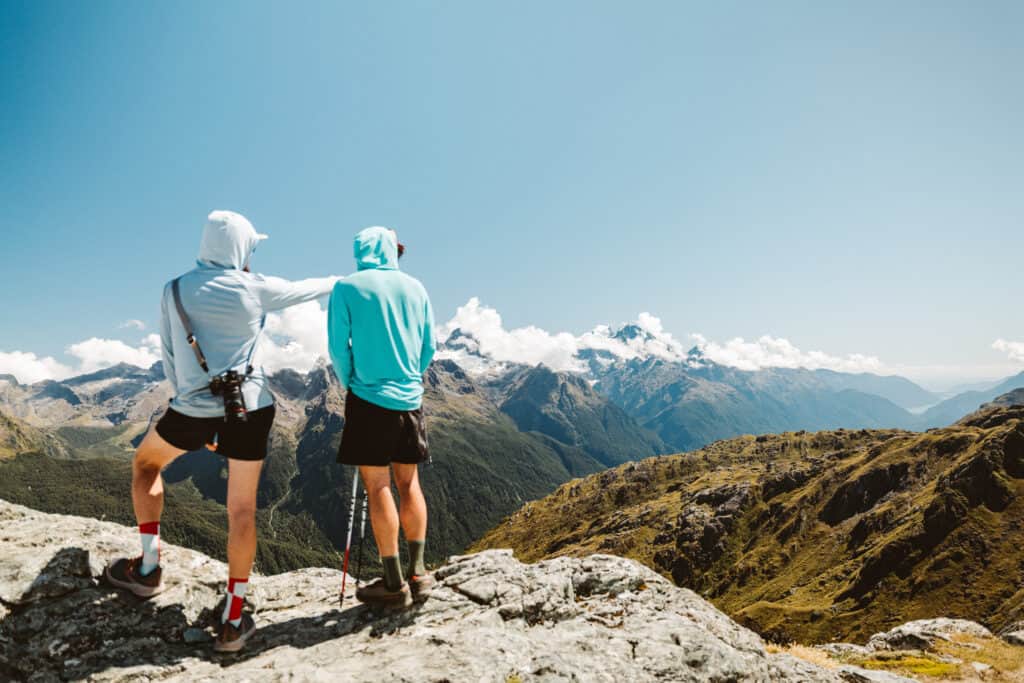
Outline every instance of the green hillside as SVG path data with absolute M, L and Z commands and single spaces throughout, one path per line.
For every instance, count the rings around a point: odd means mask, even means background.
M 453 362 L 439 361 L 427 372 L 425 406 L 433 463 L 422 466 L 422 480 L 430 511 L 427 557 L 433 563 L 459 552 L 526 501 L 542 497 L 573 477 L 600 471 L 604 466 L 581 448 L 538 433 L 523 432 Z M 286 371 L 272 377 L 279 407 L 258 492 L 261 571 L 274 572 L 304 566 L 337 564 L 330 550 L 342 549 L 347 529 L 353 468 L 337 465 L 336 454 L 344 422 L 344 395 L 329 368 L 321 367 L 306 375 Z M 38 451 L 49 442 L 62 449 L 48 460 L 26 455 L 0 463 L 1 497 L 36 508 L 133 522 L 129 495 L 130 457 L 147 424 L 139 419 L 105 427 L 96 425 L 107 406 L 88 403 L 90 383 L 107 381 L 114 370 L 98 377 L 89 376 L 75 385 L 84 398 L 70 414 L 66 406 L 46 398 L 35 418 L 46 408 L 61 421 L 48 431 L 11 418 L 7 423 L 9 455 Z M 184 455 L 164 470 L 168 491 L 168 535 L 170 539 L 216 556 L 223 556 L 227 467 L 224 459 L 205 450 Z M 613 421 L 608 421 L 608 434 L 592 434 L 592 443 L 616 442 L 619 454 L 629 453 Z M 130 399 L 119 392 L 115 399 L 131 413 Z M 367 557 L 373 557 L 373 543 L 369 540 Z M 637 455 L 651 452 L 639 445 Z
M 602 552 L 632 557 L 708 597 L 737 619 L 776 640 L 788 642 L 864 641 L 870 634 L 916 618 L 943 616 L 973 619 L 997 629 L 1024 616 L 1024 408 L 995 406 L 952 427 L 923 434 L 891 430 L 800 433 L 730 439 L 691 453 L 644 460 L 565 484 L 549 497 L 529 504 L 493 529 L 474 548 L 511 547 L 524 560 Z
M 642 457 L 668 452 L 669 448 L 653 433 L 643 428 L 620 408 L 593 389 L 584 377 L 568 373 L 557 373 L 543 366 L 538 366 L 523 373 L 509 390 L 501 405 L 501 410 L 512 418 L 520 430 L 541 433 L 562 444 L 577 448 L 604 466 L 613 466 Z
M 135 524 L 130 494 L 131 471 L 129 461 L 97 458 L 82 460 L 57 459 L 37 453 L 26 453 L 0 462 L 0 498 L 46 512 L 92 517 L 129 525 Z M 256 567 L 261 573 L 272 574 L 307 566 L 337 566 L 337 556 L 324 536 L 308 517 L 277 514 L 272 521 L 266 511 L 260 511 L 257 518 L 259 538 Z M 191 483 L 167 485 L 161 534 L 168 542 L 193 548 L 221 560 L 226 560 L 227 517 L 225 508 L 216 502 L 204 499 Z M 137 553 L 140 548 L 125 548 L 125 553 Z
M 574 475 L 602 470 L 601 464 L 572 449 L 557 449 L 540 438 L 520 432 L 457 368 L 440 364 L 427 372 L 425 408 L 433 463 L 421 467 L 421 479 L 430 512 L 427 552 L 428 560 L 434 563 L 463 550 L 498 521 L 528 500 L 543 496 Z M 331 541 L 340 546 L 344 539 L 353 468 L 343 468 L 335 462 L 341 436 L 344 406 L 338 385 L 325 376 L 308 408 L 308 419 L 295 448 L 297 470 L 281 508 L 295 513 L 308 512 Z

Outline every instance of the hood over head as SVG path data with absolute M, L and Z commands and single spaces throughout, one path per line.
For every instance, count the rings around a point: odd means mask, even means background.
M 357 264 L 358 270 L 377 269 L 398 269 L 398 244 L 396 232 L 386 227 L 375 226 L 361 230 L 354 239 L 354 254 Z
M 241 270 L 248 266 L 249 260 L 258 243 L 269 236 L 257 233 L 251 223 L 243 216 L 232 211 L 216 210 L 209 214 L 203 233 L 199 253 L 197 258 L 200 265 Z

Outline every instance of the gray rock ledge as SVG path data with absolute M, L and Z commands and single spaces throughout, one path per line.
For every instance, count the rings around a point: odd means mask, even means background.
M 440 583 L 429 600 L 403 612 L 377 613 L 348 599 L 343 611 L 337 602 L 342 573 L 329 569 L 309 569 L 253 579 L 258 630 L 242 654 L 213 656 L 207 637 L 216 618 L 226 566 L 199 553 L 165 545 L 163 557 L 169 590 L 146 603 L 105 585 L 97 578 L 108 559 L 137 549 L 136 530 L 97 520 L 41 513 L 0 500 L 0 677 L 31 680 L 297 681 L 314 680 L 377 681 L 664 681 L 837 682 L 851 679 L 785 655 L 767 654 L 763 641 L 692 592 L 678 588 L 639 563 L 601 554 L 581 559 L 562 558 L 530 565 L 520 563 L 506 550 L 453 558 L 436 572 Z

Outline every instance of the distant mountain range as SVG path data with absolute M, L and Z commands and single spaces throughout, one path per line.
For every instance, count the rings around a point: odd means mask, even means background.
M 436 560 L 460 551 L 524 502 L 543 496 L 563 482 L 633 458 L 654 455 L 666 450 L 663 443 L 577 376 L 551 374 L 545 367 L 522 369 L 503 391 L 478 385 L 455 362 L 439 360 L 427 371 L 425 403 L 434 462 L 423 469 L 422 478 L 432 509 L 428 558 Z M 9 377 L 0 379 L 0 497 L 49 511 L 104 516 L 130 523 L 129 460 L 152 418 L 163 412 L 170 395 L 159 364 L 147 370 L 123 365 L 68 380 L 21 385 Z M 258 496 L 260 533 L 271 542 L 261 545 L 258 560 L 263 571 L 281 571 L 313 563 L 332 564 L 331 549 L 340 548 L 346 526 L 352 468 L 343 468 L 334 462 L 344 420 L 344 397 L 331 369 L 322 365 L 305 375 L 286 370 L 270 377 L 279 409 Z M 223 526 L 210 521 L 223 513 L 225 467 L 222 459 L 204 451 L 186 454 L 168 468 L 168 539 L 222 556 Z M 188 513 L 197 496 L 205 503 L 200 512 Z
M 986 389 L 965 391 L 935 405 L 930 408 L 921 415 L 923 426 L 927 428 L 946 426 L 958 420 L 964 415 L 977 409 L 981 405 L 1020 388 L 1024 388 L 1024 372 L 1004 380 Z
M 794 368 L 766 368 L 754 371 L 741 370 L 712 362 L 696 347 L 684 352 L 677 344 L 634 323 L 615 330 L 606 327 L 602 335 L 591 335 L 590 344 L 577 351 L 578 369 L 572 375 L 587 383 L 664 442 L 672 452 L 696 449 L 718 440 L 746 434 L 765 434 L 796 430 L 895 428 L 919 430 L 949 425 L 986 402 L 1017 387 L 1024 387 L 1024 372 L 984 390 L 968 391 L 945 400 L 903 377 Z M 524 366 L 493 359 L 471 333 L 457 328 L 443 344 L 442 357 L 451 358 L 482 384 L 499 394 L 516 382 Z
M 1024 373 L 986 391 L 971 391 L 936 404 L 919 416 L 908 410 L 939 401 L 937 397 L 904 378 L 785 368 L 744 371 L 710 362 L 697 348 L 684 352 L 636 324 L 607 332 L 579 352 L 574 373 L 498 361 L 485 354 L 473 336 L 455 329 L 427 374 L 425 406 L 434 461 L 422 474 L 433 511 L 428 556 L 435 560 L 464 549 L 506 515 L 569 480 L 652 455 L 694 450 L 720 439 L 799 430 L 882 428 L 918 429 L 948 425 L 1009 389 L 1024 385 Z M 23 385 L 10 376 L 0 376 L 0 498 L 58 512 L 71 511 L 131 522 L 126 498 L 129 460 L 153 417 L 163 412 L 170 394 L 159 362 L 149 369 L 120 365 L 70 379 Z M 343 422 L 344 398 L 330 368 L 322 365 L 305 374 L 283 370 L 270 378 L 278 403 L 278 416 L 260 490 L 258 521 L 264 538 L 258 561 L 265 572 L 330 561 L 345 530 L 351 472 L 334 463 Z M 169 539 L 215 555 L 223 554 L 223 513 L 225 468 L 221 459 L 202 451 L 184 456 L 167 470 Z

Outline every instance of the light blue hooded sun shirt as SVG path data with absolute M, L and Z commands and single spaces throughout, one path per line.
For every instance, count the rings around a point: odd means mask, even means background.
M 203 371 L 195 358 L 176 310 L 170 283 L 165 286 L 162 299 L 161 336 L 164 371 L 174 391 L 171 408 L 180 413 L 194 417 L 224 417 L 223 399 L 214 395 L 207 389 L 211 377 L 232 369 L 243 375 L 250 363 L 255 370 L 241 386 L 247 410 L 252 411 L 273 405 L 274 399 L 267 385 L 266 374 L 260 363 L 258 345 L 266 314 L 328 295 L 339 277 L 329 277 L 294 281 L 244 272 L 257 245 L 263 238 L 243 216 L 229 211 L 215 211 L 209 215 L 203 234 L 196 267 L 178 278 L 182 302 L 209 367 L 209 374 Z
M 358 272 L 338 282 L 334 287 L 328 307 L 329 350 L 335 372 L 342 386 L 348 388 L 361 399 L 390 410 L 408 411 L 420 408 L 423 394 L 422 377 L 434 355 L 434 316 L 427 292 L 420 281 L 398 270 L 397 238 L 394 231 L 381 227 L 370 227 L 358 233 L 353 244 Z

